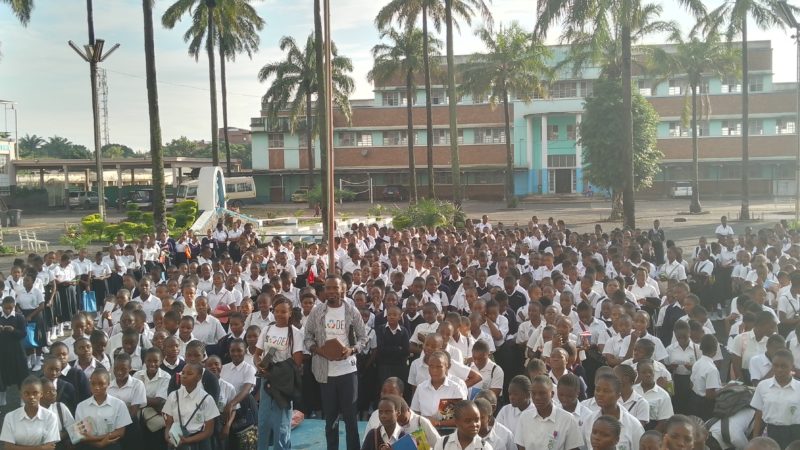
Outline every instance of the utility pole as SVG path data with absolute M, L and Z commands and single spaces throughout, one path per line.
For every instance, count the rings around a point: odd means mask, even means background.
M 116 43 L 105 54 L 103 53 L 105 41 L 101 39 L 95 39 L 94 30 L 92 0 L 87 0 L 87 16 L 89 45 L 84 45 L 82 51 L 72 40 L 68 41 L 69 46 L 85 61 L 89 63 L 90 71 L 91 94 L 93 118 L 95 157 L 98 201 L 98 210 L 101 220 L 105 221 L 106 215 L 101 147 L 101 132 L 98 87 L 98 64 L 103 61 L 121 45 Z
M 326 86 L 326 94 L 324 99 L 324 106 L 326 109 L 327 135 L 320 137 L 326 139 L 328 152 L 327 165 L 327 181 L 328 185 L 327 194 L 328 213 L 326 218 L 328 223 L 328 274 L 335 274 L 335 206 L 334 183 L 334 162 L 333 139 L 333 118 L 332 95 L 332 58 L 331 33 L 330 0 L 324 0 L 324 9 L 323 13 L 324 29 L 325 82 Z

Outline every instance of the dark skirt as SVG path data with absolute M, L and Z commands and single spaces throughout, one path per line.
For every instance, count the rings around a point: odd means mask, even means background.
M 45 323 L 44 316 L 43 312 L 38 312 L 32 316 L 30 321 L 36 324 L 35 336 L 34 337 L 38 347 L 43 347 L 47 345 L 47 338 L 46 333 L 47 329 Z M 22 312 L 26 317 L 35 311 L 31 309 L 29 310 L 22 310 Z
M 120 441 L 122 450 L 142 450 L 142 436 L 140 424 L 138 420 L 134 420 L 131 424 L 126 427 L 124 436 Z
M 19 385 L 28 375 L 29 371 L 27 363 L 26 351 L 23 345 L 24 338 L 16 330 L 13 334 L 4 332 L 0 336 L 0 349 L 2 349 L 2 364 L 0 364 L 0 392 L 5 392 L 9 386 Z M 0 316 L 0 326 L 12 326 L 17 330 L 22 329 L 24 333 L 26 326 L 23 318 L 19 315 L 6 319 Z
M 163 428 L 154 432 L 150 431 L 146 426 L 141 414 L 138 418 L 141 435 L 142 448 L 150 450 L 167 450 L 167 444 L 165 438 L 165 431 Z
M 767 436 L 775 440 L 779 444 L 780 448 L 784 449 L 788 447 L 790 443 L 800 438 L 800 424 L 781 426 L 767 424 Z
M 690 408 L 692 411 L 692 415 L 699 417 L 705 421 L 709 420 L 713 415 L 715 400 L 697 395 L 694 391 L 690 391 Z
M 103 280 L 93 279 L 91 285 L 92 290 L 95 294 L 96 304 L 98 312 L 102 312 L 104 307 L 105 302 L 105 298 L 108 294 L 109 291 L 106 279 L 101 279 Z
M 672 398 L 673 407 L 676 414 L 681 414 L 688 415 L 691 413 L 689 405 L 690 405 L 690 401 L 691 383 L 689 375 L 683 375 L 678 374 L 673 375 L 674 385 L 674 390 L 675 394 Z
M 76 287 L 72 285 L 63 285 L 58 287 L 58 301 L 55 305 L 56 309 L 55 313 L 57 318 L 60 323 L 70 322 L 73 316 L 78 312 L 77 291 Z

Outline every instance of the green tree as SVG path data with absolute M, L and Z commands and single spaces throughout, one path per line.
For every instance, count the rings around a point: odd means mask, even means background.
M 27 134 L 19 139 L 19 157 L 23 159 L 28 158 L 36 158 L 38 152 L 46 142 L 41 136 Z M 38 156 L 42 156 L 40 152 Z
M 730 43 L 738 35 L 741 39 L 741 71 L 742 88 L 741 92 L 742 110 L 742 199 L 740 216 L 742 220 L 750 220 L 749 167 L 749 65 L 748 42 L 748 18 L 752 17 L 757 27 L 763 30 L 777 26 L 781 28 L 786 28 L 778 9 L 778 0 L 727 0 L 710 12 L 704 20 L 699 22 L 696 28 L 705 30 L 707 34 L 717 34 L 722 30 Z M 800 10 L 793 6 L 789 6 L 795 13 Z
M 135 151 L 131 148 L 125 145 L 119 144 L 106 144 L 101 147 L 101 152 L 104 158 L 133 158 L 138 156 Z
M 450 110 L 451 156 L 453 168 L 453 179 L 454 199 L 460 200 L 460 172 L 457 148 L 457 118 L 455 114 L 455 68 L 452 53 L 452 29 L 458 27 L 458 23 L 454 21 L 454 15 L 462 19 L 467 25 L 471 25 L 472 19 L 477 11 L 487 19 L 492 18 L 484 0 L 390 0 L 379 12 L 374 22 L 379 30 L 386 30 L 394 21 L 407 28 L 414 28 L 418 18 L 422 21 L 423 42 L 424 50 L 423 70 L 425 81 L 426 105 L 428 194 L 430 198 L 435 198 L 433 163 L 433 124 L 432 120 L 431 67 L 429 51 L 429 43 L 430 35 L 428 29 L 429 17 L 433 22 L 434 28 L 439 32 L 444 22 L 448 30 L 448 76 L 449 84 L 448 95 L 453 106 Z
M 421 30 L 415 28 L 402 31 L 391 29 L 381 32 L 381 38 L 388 38 L 391 43 L 375 45 L 372 50 L 374 61 L 373 69 L 367 75 L 369 81 L 379 84 L 384 84 L 398 77 L 404 78 L 406 85 L 407 133 L 410 180 L 410 200 L 415 203 L 418 198 L 414 150 L 415 142 L 415 136 L 413 120 L 413 109 L 416 86 L 414 77 L 424 71 L 424 37 Z M 441 48 L 441 41 L 431 37 L 428 44 L 429 50 L 434 56 L 438 56 Z
M 583 149 L 583 163 L 586 168 L 585 174 L 592 185 L 612 191 L 612 212 L 618 210 L 625 181 L 624 177 L 625 167 L 619 163 L 619 137 L 625 126 L 622 114 L 622 87 L 619 79 L 601 79 L 594 82 L 593 96 L 586 98 L 580 130 L 579 141 Z M 633 159 L 635 172 L 634 187 L 638 189 L 649 187 L 659 171 L 659 165 L 663 155 L 657 148 L 657 128 L 659 117 L 652 105 L 636 91 L 632 99 L 634 119 L 633 125 L 634 145 Z
M 154 29 L 153 20 L 153 0 L 142 0 L 143 10 L 143 31 L 145 54 L 146 86 L 147 92 L 150 147 L 150 152 L 152 167 L 153 199 L 153 211 L 154 229 L 159 230 L 167 229 L 166 216 L 166 199 L 162 140 L 158 99 L 157 80 L 157 73 L 155 61 Z
M 327 140 L 323 137 L 320 141 L 321 176 L 322 209 L 323 234 L 327 242 L 333 231 L 329 228 L 328 218 L 332 211 L 332 206 L 328 200 L 328 190 L 332 174 L 327 170 L 328 152 L 333 150 L 329 148 Z M 318 80 L 325 79 L 323 48 L 324 43 L 321 0 L 314 0 L 313 4 L 314 10 L 313 14 L 314 22 L 314 59 L 316 66 L 316 75 Z M 328 136 L 327 116 L 329 112 L 323 107 L 318 107 L 316 112 L 319 136 Z M 326 83 L 318 83 L 318 103 L 323 103 L 323 99 L 327 98 L 327 88 Z M 328 268 L 328 273 L 332 274 L 336 271 L 331 263 Z
M 552 55 L 541 41 L 534 39 L 516 23 L 505 29 L 501 28 L 496 34 L 485 28 L 476 32 L 487 49 L 487 53 L 478 53 L 472 56 L 469 61 L 463 68 L 463 80 L 461 88 L 464 92 L 470 93 L 475 98 L 487 95 L 492 108 L 502 104 L 504 115 L 506 155 L 506 171 L 505 194 L 507 204 L 510 208 L 516 204 L 514 182 L 514 155 L 511 132 L 510 94 L 514 93 L 526 103 L 532 101 L 535 95 L 541 95 L 545 92 L 544 80 L 552 79 L 555 75 L 546 62 Z
M 209 83 L 211 114 L 211 134 L 212 162 L 214 166 L 219 166 L 219 161 L 216 75 L 215 70 L 214 42 L 216 35 L 214 17 L 217 0 L 178 0 L 167 9 L 161 18 L 163 26 L 172 30 L 184 15 L 189 15 L 191 19 L 190 28 L 183 34 L 184 41 L 189 43 L 189 54 L 198 60 L 204 39 L 208 60 Z
M 703 89 L 710 77 L 722 78 L 736 73 L 740 55 L 731 47 L 720 42 L 719 38 L 714 35 L 705 38 L 693 37 L 686 41 L 678 32 L 671 39 L 677 43 L 675 51 L 671 52 L 663 48 L 651 48 L 651 56 L 650 71 L 660 75 L 665 78 L 678 77 L 683 82 L 684 102 L 682 120 L 683 126 L 690 125 L 692 130 L 692 139 L 693 177 L 692 196 L 689 210 L 693 213 L 703 212 L 700 200 L 699 177 L 698 103 L 698 97 L 702 97 L 703 108 L 709 115 L 711 107 L 707 89 Z
M 181 136 L 180 138 L 174 139 L 163 146 L 163 152 L 164 156 L 173 157 L 207 157 L 206 152 L 210 152 L 210 147 L 206 144 L 190 140 L 186 136 Z
M 10 5 L 12 12 L 24 26 L 27 26 L 30 20 L 32 10 L 34 6 L 34 0 L 0 0 L 0 3 L 4 3 Z
M 622 160 L 624 169 L 621 175 L 624 181 L 623 194 L 623 205 L 625 225 L 631 229 L 635 229 L 634 166 L 633 146 L 634 142 L 633 127 L 632 83 L 632 45 L 635 39 L 643 37 L 645 33 L 637 33 L 636 29 L 646 30 L 644 16 L 655 6 L 636 0 L 544 0 L 540 5 L 536 29 L 536 35 L 544 36 L 549 28 L 559 21 L 563 23 L 562 42 L 571 42 L 570 37 L 591 35 L 592 54 L 601 54 L 603 48 L 613 44 L 617 35 L 619 39 L 620 59 L 620 75 L 622 83 L 622 142 L 621 151 L 617 158 Z M 676 0 L 698 18 L 705 16 L 705 8 L 701 0 Z
M 261 69 L 258 74 L 259 81 L 264 82 L 274 77 L 262 100 L 267 112 L 270 123 L 275 123 L 279 113 L 288 111 L 292 134 L 301 129 L 305 134 L 309 165 L 308 170 L 308 187 L 313 187 L 314 156 L 313 147 L 315 132 L 315 125 L 313 118 L 314 98 L 320 103 L 322 98 L 319 94 L 319 86 L 324 83 L 318 76 L 315 51 L 316 41 L 313 34 L 307 38 L 305 46 L 301 49 L 292 37 L 285 36 L 281 38 L 279 47 L 286 54 L 283 60 L 266 64 Z M 349 74 L 353 69 L 352 61 L 346 57 L 339 55 L 336 46 L 332 44 L 333 97 L 334 105 L 341 111 L 348 123 L 352 115 L 349 97 L 354 88 L 354 82 Z
M 248 0 L 224 0 L 218 2 L 217 9 L 218 24 L 217 28 L 219 47 L 221 95 L 222 100 L 223 134 L 226 157 L 226 174 L 231 177 L 231 149 L 228 133 L 227 84 L 226 75 L 226 59 L 233 61 L 238 53 L 246 53 L 251 59 L 253 53 L 257 51 L 260 41 L 258 33 L 263 29 L 264 21 L 258 14 Z

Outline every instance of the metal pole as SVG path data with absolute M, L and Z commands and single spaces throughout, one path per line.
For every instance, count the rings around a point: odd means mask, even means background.
M 797 57 L 796 67 L 797 75 L 797 89 L 795 125 L 794 129 L 797 140 L 797 144 L 796 177 L 795 206 L 795 220 L 796 222 L 800 220 L 800 27 L 795 29 L 795 34 Z
M 324 7 L 323 16 L 324 26 L 326 95 L 323 101 L 326 109 L 327 133 L 327 147 L 328 151 L 327 166 L 328 180 L 327 201 L 329 209 L 327 217 L 328 225 L 328 274 L 335 274 L 335 254 L 334 250 L 335 246 L 335 223 L 334 168 L 333 133 L 332 100 L 332 60 L 330 6 L 330 0 L 324 0 Z

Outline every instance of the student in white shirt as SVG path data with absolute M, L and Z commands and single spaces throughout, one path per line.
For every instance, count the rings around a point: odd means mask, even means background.
M 711 357 L 717 352 L 717 339 L 712 335 L 706 335 L 701 339 L 700 348 L 703 354 L 693 365 L 690 377 L 692 392 L 690 400 L 690 404 L 693 414 L 706 420 L 710 417 L 713 410 L 717 390 L 721 388 L 720 374 Z
M 652 361 L 640 361 L 637 368 L 640 383 L 634 386 L 634 390 L 646 400 L 649 406 L 649 418 L 650 422 L 646 426 L 650 428 L 659 424 L 668 419 L 674 414 L 672 400 L 668 392 L 656 384 L 655 379 L 655 372 Z
M 105 370 L 95 370 L 90 380 L 93 396 L 79 403 L 75 413 L 76 422 L 87 420 L 91 421 L 92 425 L 91 435 L 84 435 L 81 442 L 90 443 L 97 448 L 104 448 L 118 445 L 120 440 L 124 436 L 126 429 L 132 422 L 128 409 L 123 401 L 108 394 L 110 383 L 110 373 Z
M 777 325 L 773 315 L 765 311 L 757 315 L 755 324 L 752 330 L 738 335 L 733 340 L 733 342 L 729 349 L 732 356 L 731 360 L 731 364 L 735 378 L 749 382 L 749 363 L 751 358 L 757 354 L 766 352 L 766 342 L 769 336 L 773 334 L 777 331 Z
M 767 340 L 765 353 L 761 353 L 754 356 L 750 359 L 749 368 L 749 372 L 752 386 L 757 386 L 760 380 L 771 378 L 773 374 L 772 363 L 772 358 L 777 351 L 783 349 L 787 349 L 785 339 L 779 334 L 772 334 Z
M 219 319 L 210 314 L 209 304 L 206 298 L 201 296 L 195 300 L 195 308 L 197 312 L 192 333 L 195 338 L 208 345 L 213 345 L 226 335 L 226 333 Z
M 790 274 L 791 283 L 791 287 L 778 296 L 778 313 L 780 321 L 780 328 L 787 334 L 789 330 L 793 330 L 800 322 L 800 271 L 796 270 Z
M 185 434 L 181 435 L 180 442 L 173 442 L 172 446 L 178 445 L 179 447 L 188 446 L 193 449 L 198 449 L 208 448 L 208 442 L 214 431 L 214 421 L 220 414 L 213 398 L 205 392 L 200 384 L 203 368 L 197 363 L 187 363 L 180 376 L 181 387 L 177 390 L 170 393 L 163 409 L 167 431 L 177 421 Z
M 149 325 L 153 323 L 153 312 L 162 308 L 162 303 L 160 299 L 154 295 L 151 294 L 152 283 L 148 277 L 144 277 L 139 284 L 139 296 L 132 299 L 133 302 L 140 303 L 143 311 L 146 313 L 146 321 Z
M 450 357 L 444 352 L 440 350 L 434 352 L 429 356 L 427 361 L 430 378 L 418 385 L 412 400 L 411 409 L 419 414 L 428 418 L 435 427 L 446 426 L 452 427 L 454 423 L 452 419 L 445 419 L 440 415 L 439 402 L 443 399 L 467 399 L 467 392 L 463 385 L 460 385 L 451 379 L 447 375 L 450 364 Z
M 159 348 L 153 347 L 145 351 L 144 356 L 144 368 L 133 375 L 134 378 L 142 382 L 145 388 L 146 400 L 146 405 L 143 409 L 149 408 L 158 413 L 160 413 L 168 395 L 168 387 L 170 380 L 170 376 L 167 372 L 160 368 L 162 361 L 162 353 Z M 154 449 L 163 444 L 164 436 L 163 429 L 153 432 L 148 429 L 144 413 L 140 418 L 140 429 L 142 433 L 142 443 L 145 448 Z
M 772 358 L 774 377 L 759 382 L 750 405 L 756 410 L 753 429 L 753 437 L 761 436 L 765 425 L 768 436 L 778 442 L 781 448 L 787 448 L 789 444 L 800 436 L 800 386 L 800 382 L 792 377 L 793 363 L 793 358 L 789 350 L 781 349 Z
M 126 432 L 121 441 L 123 448 L 137 448 L 141 446 L 141 432 L 139 429 L 138 417 L 140 409 L 147 405 L 146 391 L 143 382 L 133 377 L 131 367 L 131 356 L 124 352 L 119 352 L 114 358 L 113 369 L 114 379 L 110 384 L 108 390 L 108 394 L 124 402 L 128 410 L 132 423 L 126 427 Z
M 715 232 L 717 239 L 721 241 L 726 237 L 733 237 L 735 234 L 733 228 L 727 224 L 727 216 L 722 216 L 720 220 L 720 225 L 717 226 Z
M 511 430 L 515 430 L 520 417 L 522 413 L 535 408 L 532 402 L 530 393 L 531 385 L 530 379 L 524 375 L 516 375 L 510 382 L 508 388 L 508 394 L 509 404 L 504 405 L 497 414 L 496 421 Z
M 611 373 L 601 373 L 596 376 L 594 396 L 598 409 L 589 416 L 584 424 L 583 432 L 585 442 L 592 442 L 592 428 L 596 420 L 601 416 L 608 415 L 618 420 L 621 425 L 621 431 L 619 441 L 616 447 L 619 450 L 639 450 L 639 443 L 641 436 L 644 432 L 641 422 L 628 412 L 619 402 L 621 387 L 619 379 Z
M 402 426 L 398 423 L 398 419 L 401 413 L 401 403 L 405 403 L 401 397 L 393 395 L 384 396 L 379 400 L 377 409 L 380 425 L 365 432 L 365 437 L 361 448 L 364 450 L 380 450 L 389 448 L 396 442 L 406 434 Z
M 42 382 L 37 378 L 32 376 L 25 379 L 20 386 L 20 392 L 23 406 L 10 412 L 5 416 L 0 434 L 0 442 L 4 443 L 6 448 L 12 447 L 16 449 L 34 448 L 38 449 L 50 445 L 54 445 L 60 441 L 59 424 L 58 418 L 55 413 L 40 405 L 43 389 Z
M 478 372 L 483 380 L 479 383 L 480 389 L 489 389 L 497 396 L 501 395 L 504 379 L 504 371 L 499 365 L 489 359 L 489 347 L 484 341 L 476 341 L 472 348 L 472 362 L 470 366 L 471 369 Z
M 455 418 L 454 420 L 456 431 L 449 435 L 442 437 L 433 448 L 433 450 L 493 450 L 493 447 L 478 435 L 480 428 L 480 413 L 478 409 L 472 401 L 466 400 L 456 404 L 454 410 Z
M 577 421 L 574 416 L 553 404 L 553 386 L 551 381 L 546 375 L 538 375 L 531 381 L 531 393 L 535 409 L 522 413 L 514 433 L 515 443 L 521 448 L 528 450 L 576 450 L 584 444 L 581 436 Z

